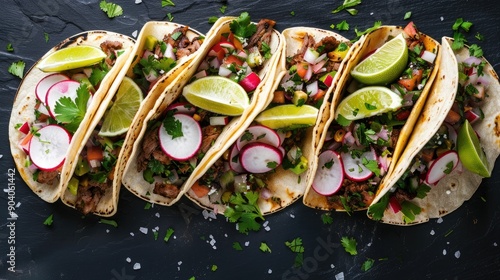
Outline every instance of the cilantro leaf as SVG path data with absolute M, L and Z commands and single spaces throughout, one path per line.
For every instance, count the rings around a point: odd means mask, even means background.
M 45 32 L 44 33 L 44 37 L 46 44 L 49 40 L 49 34 Z
M 247 38 L 252 36 L 256 31 L 257 30 L 256 25 L 252 23 L 249 15 L 247 12 L 243 12 L 237 19 L 233 20 L 230 24 L 230 30 L 237 36 L 241 38 Z
M 162 0 L 161 3 L 162 8 L 166 6 L 175 6 L 175 3 L 171 0 Z
M 46 226 L 51 226 L 53 222 L 53 214 L 52 214 L 48 216 L 43 223 Z
M 218 17 L 216 16 L 212 16 L 208 18 L 208 23 L 211 24 L 215 23 L 218 19 Z
M 222 14 L 224 14 L 227 8 L 227 6 L 226 5 L 222 5 L 219 9 Z
M 163 121 L 163 126 L 167 133 L 168 134 L 172 136 L 172 140 L 178 137 L 182 137 L 184 135 L 182 129 L 182 123 L 172 115 L 167 115 Z
M 109 219 L 105 219 L 101 218 L 99 221 L 99 223 L 110 225 L 116 228 L 117 226 L 118 228 L 118 225 L 116 221 L 114 220 Z
M 13 52 L 14 50 L 12 43 L 8 43 L 6 47 L 6 50 L 9 52 Z
M 389 193 L 385 195 L 378 201 L 378 202 L 372 205 L 368 208 L 368 215 L 370 215 L 373 220 L 378 221 L 382 219 L 384 215 L 384 211 L 385 211 L 388 205 L 389 199 Z
M 8 72 L 15 76 L 16 76 L 22 79 L 24 75 L 25 62 L 23 61 L 16 61 L 18 62 L 13 62 L 8 69 Z
M 357 255 L 357 248 L 356 250 L 357 243 L 355 239 L 351 237 L 352 238 L 346 237 L 342 237 L 341 239 L 341 243 L 345 250 L 347 252 L 352 255 Z
M 109 18 L 113 18 L 119 16 L 123 14 L 123 10 L 122 7 L 116 4 L 110 2 L 106 2 L 106 0 L 102 0 L 99 5 L 102 11 L 106 13 L 108 17 Z
M 402 212 L 404 216 L 403 217 L 405 223 L 409 223 L 415 220 L 415 215 L 421 214 L 420 213 L 422 209 L 418 206 L 408 201 L 405 201 L 401 203 L 401 212 Z
M 343 20 L 343 21 L 336 25 L 337 30 L 342 31 L 348 31 L 349 29 L 349 24 L 345 21 L 347 20 Z
M 232 248 L 238 251 L 242 251 L 243 249 L 240 243 L 238 242 L 233 242 Z
M 481 47 L 476 44 L 472 44 L 469 48 L 469 54 L 472 56 L 477 57 L 479 58 L 483 56 L 483 52 Z
M 174 231 L 172 228 L 168 228 L 165 235 L 164 240 L 166 242 L 168 242 L 171 236 L 173 235 Z
M 77 130 L 81 122 L 85 116 L 87 109 L 87 104 L 90 97 L 90 94 L 86 85 L 82 83 L 77 90 L 77 95 L 74 101 L 68 97 L 63 97 L 59 99 L 56 103 L 54 110 L 56 114 L 56 121 L 66 124 L 65 126 L 69 131 L 74 132 Z
M 368 259 L 362 264 L 361 269 L 361 270 L 365 272 L 369 270 L 373 267 L 374 261 L 374 260 L 370 258 L 366 258 Z
M 374 173 L 377 177 L 380 176 L 380 168 L 379 168 L 377 160 L 369 160 L 365 158 L 362 158 L 362 164 L 368 169 Z
M 344 3 L 331 12 L 333 13 L 337 13 L 341 11 L 346 9 L 351 15 L 353 15 L 357 14 L 357 11 L 354 9 L 348 9 L 360 4 L 361 4 L 361 0 L 344 0 Z M 353 11 L 354 10 L 356 11 Z
M 173 21 L 174 18 L 172 14 L 171 13 L 167 13 L 167 15 L 166 15 L 169 21 Z
M 302 240 L 299 236 L 291 241 L 286 241 L 285 244 L 292 252 L 299 253 L 303 253 L 304 251 Z
M 261 242 L 259 249 L 263 252 L 266 252 L 271 253 L 271 249 L 269 247 L 265 242 Z
M 108 70 L 103 67 L 96 67 L 98 68 L 93 68 L 89 78 L 90 83 L 94 86 L 97 86 L 104 78 L 108 72 Z
M 259 197 L 259 193 L 251 191 L 249 192 L 232 194 L 229 200 L 229 204 L 224 212 L 224 216 L 226 216 L 230 222 L 237 223 L 239 232 L 247 234 L 249 230 L 258 231 L 260 228 L 260 224 L 255 220 L 257 219 L 264 220 L 264 218 L 257 203 Z
M 412 13 L 413 12 L 410 11 L 406 12 L 403 19 L 406 20 L 410 18 L 412 14 Z
M 367 29 L 363 31 L 359 31 L 356 26 L 355 29 L 356 36 L 355 40 L 359 39 L 361 36 L 366 34 L 376 29 L 382 25 L 382 22 L 380 21 L 376 21 L 372 27 L 368 28 Z
M 339 114 L 336 119 L 337 123 L 342 126 L 349 126 L 351 122 L 351 121 L 344 117 L 343 115 Z
M 214 265 L 211 266 L 211 271 L 214 272 L 218 269 L 218 266 L 214 264 Z
M 328 225 L 333 223 L 333 219 L 330 212 L 326 213 L 323 213 L 321 216 L 321 217 L 323 224 Z
M 465 37 L 461 32 L 455 31 L 454 34 L 453 38 L 454 38 L 452 45 L 452 49 L 454 50 L 458 50 L 458 49 L 462 48 L 467 41 Z

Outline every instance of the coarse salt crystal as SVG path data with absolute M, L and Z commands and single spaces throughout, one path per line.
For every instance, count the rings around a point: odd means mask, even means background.
M 131 258 L 129 257 L 127 257 L 126 260 L 127 263 L 130 263 L 131 262 Z
M 448 254 L 447 253 L 446 249 L 443 249 L 443 253 L 442 251 L 443 255 L 444 255 Z
M 140 232 L 142 232 L 143 234 L 147 234 L 148 232 L 148 228 L 142 227 L 139 228 Z
M 370 15 L 373 15 L 374 13 L 375 12 L 371 12 Z
M 461 252 L 460 251 L 456 251 L 455 254 L 454 254 L 457 259 L 460 258 L 461 254 Z
M 174 234 L 173 239 L 176 239 L 176 236 Z
M 270 231 L 272 229 L 268 226 L 264 228 L 266 231 Z
M 243 244 L 247 247 L 248 247 L 250 243 L 251 242 L 247 241 Z
M 441 222 L 442 224 L 443 220 L 440 216 L 440 218 L 438 218 L 436 222 L 440 224 Z
M 433 230 L 431 230 L 430 234 L 433 235 L 435 235 L 435 231 Z
M 131 234 L 129 235 L 134 236 L 134 233 L 132 232 L 129 233 Z
M 158 218 L 160 218 L 160 214 L 158 212 L 154 215 Z
M 268 269 L 268 274 L 272 274 L 272 269 Z
M 443 21 L 444 19 L 443 15 L 442 17 L 441 15 L 440 20 Z
M 291 219 L 292 218 L 295 218 L 295 215 L 294 214 L 290 214 Z
M 16 206 L 14 207 L 19 208 L 21 204 L 21 203 L 22 202 L 17 202 Z
M 344 274 L 345 273 L 341 272 L 337 274 L 336 273 L 335 278 L 337 280 L 344 280 Z
M 493 246 L 497 247 L 498 246 L 496 242 L 495 243 L 494 241 Z
M 179 261 L 178 263 L 179 267 L 183 262 L 181 261 Z
M 133 265 L 133 269 L 136 270 L 142 269 L 141 268 L 141 264 L 140 263 L 136 263 Z
M 1 155 L 0 153 L 0 160 L 3 156 L 2 153 Z
M 138 4 L 142 3 L 142 0 L 135 0 L 135 4 Z
M 228 237 L 228 235 L 226 234 L 223 235 L 226 237 Z
M 446 194 L 448 195 L 452 193 L 451 192 L 450 190 L 446 190 Z
M 134 38 L 137 37 L 138 31 L 136 30 L 132 32 L 132 35 Z
M 336 265 L 332 264 L 330 266 L 332 269 L 336 267 L 334 266 Z
M 109 229 L 106 229 L 106 233 L 109 233 L 110 232 Z
M 266 227 L 269 223 L 269 221 L 265 221 L 263 224 L 263 227 Z

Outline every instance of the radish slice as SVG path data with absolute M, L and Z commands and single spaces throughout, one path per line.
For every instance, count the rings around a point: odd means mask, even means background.
M 30 132 L 30 126 L 28 122 L 26 122 L 17 129 L 22 133 L 26 135 L 27 134 Z
M 227 116 L 212 116 L 214 117 L 210 117 L 209 121 L 210 125 L 214 126 L 221 125 L 227 125 L 229 122 L 229 117 Z
M 202 131 L 199 123 L 190 116 L 183 114 L 175 114 L 173 117 L 180 122 L 183 135 L 175 138 L 168 134 L 163 123 L 159 130 L 159 139 L 161 147 L 165 154 L 175 160 L 182 161 L 190 159 L 197 153 L 201 146 L 202 142 Z
M 451 150 L 445 153 L 444 153 L 435 160 L 432 163 L 426 176 L 425 183 L 431 185 L 436 184 L 440 180 L 452 171 L 458 164 L 459 160 L 458 153 L 455 151 Z
M 31 139 L 29 147 L 31 162 L 41 170 L 48 171 L 53 171 L 60 167 L 64 162 L 71 140 L 71 136 L 69 132 L 62 127 L 57 125 L 48 125 L 37 131 L 37 136 L 35 136 Z
M 236 145 L 232 145 L 232 147 L 229 154 L 229 163 L 230 169 L 237 173 L 245 173 L 245 171 L 241 165 L 240 162 L 239 155 L 239 151 Z
M 47 76 L 46 76 L 40 80 L 36 86 L 35 91 L 36 96 L 38 100 L 42 102 L 43 105 L 45 105 L 47 93 L 49 89 L 50 88 L 55 84 L 61 81 L 69 80 L 69 77 L 63 74 L 58 73 L 54 73 Z
M 265 126 L 261 125 L 255 125 L 249 127 L 239 138 L 236 143 L 239 151 L 246 145 L 250 143 L 258 142 L 265 143 L 269 144 L 275 147 L 279 147 L 281 142 L 280 136 L 273 130 Z
M 335 193 L 341 188 L 344 177 L 344 169 L 342 161 L 338 153 L 334 151 L 330 150 L 326 150 L 320 154 L 318 158 L 318 167 L 312 186 L 315 191 L 319 194 L 327 196 L 331 195 Z
M 254 72 L 252 72 L 249 74 L 238 83 L 244 88 L 246 92 L 250 92 L 255 90 L 261 81 L 260 77 Z
M 366 157 L 366 160 L 376 160 L 376 155 L 374 151 L 369 151 L 363 153 L 360 158 L 353 158 L 350 153 L 341 153 L 342 163 L 343 161 L 344 167 L 345 175 L 350 179 L 357 182 L 364 181 L 370 178 L 374 173 L 371 171 L 362 164 L 362 159 Z
M 58 82 L 51 87 L 49 89 L 46 96 L 46 104 L 48 108 L 49 113 L 52 118 L 56 118 L 55 107 L 60 98 L 65 97 L 69 97 L 74 101 L 77 96 L 77 90 L 80 86 L 79 82 L 71 80 L 66 80 Z
M 270 171 L 274 169 L 281 164 L 282 160 L 282 155 L 281 151 L 277 148 L 271 145 L 264 143 L 260 143 L 256 142 L 256 143 L 247 144 L 240 152 L 240 161 L 242 166 L 247 172 L 256 174 L 259 173 L 265 173 Z
M 180 113 L 190 115 L 192 115 L 196 113 L 196 109 L 194 106 L 187 102 L 180 102 L 172 104 L 166 108 L 168 109 L 166 110 L 176 110 L 175 113 Z

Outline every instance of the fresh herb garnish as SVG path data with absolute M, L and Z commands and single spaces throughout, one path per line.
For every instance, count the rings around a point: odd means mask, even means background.
M 278 166 L 278 163 L 274 161 L 270 162 L 267 162 L 266 166 L 269 168 L 274 169 Z
M 171 0 L 162 0 L 161 3 L 162 8 L 168 6 L 175 6 L 175 3 Z
M 211 271 L 214 272 L 218 269 L 218 266 L 214 264 L 214 265 L 211 266 Z
M 321 217 L 323 224 L 328 225 L 329 225 L 333 223 L 333 219 L 330 212 L 326 213 L 323 213 L 321 216 Z
M 215 23 L 218 19 L 218 17 L 216 16 L 212 16 L 208 18 L 208 23 L 211 24 Z
M 178 137 L 182 137 L 184 135 L 182 129 L 182 123 L 171 114 L 167 114 L 167 115 L 163 121 L 163 125 L 167 133 L 168 134 L 174 139 Z
M 105 219 L 101 218 L 99 221 L 99 223 L 110 225 L 116 228 L 117 226 L 118 228 L 118 225 L 116 221 L 114 220 L 109 219 Z
M 24 75 L 25 62 L 23 61 L 16 61 L 18 62 L 13 62 L 8 69 L 8 72 L 15 76 L 16 76 L 22 79 Z
M 174 18 L 172 14 L 171 13 L 167 13 L 166 18 L 167 16 L 168 20 L 172 22 Z
M 261 50 L 263 54 L 264 58 L 269 59 L 272 55 L 270 46 L 268 44 L 264 42 L 263 43 L 262 41 Z
M 12 43 L 8 43 L 6 47 L 6 50 L 9 52 L 13 52 L 14 50 Z
M 255 220 L 257 219 L 264 220 L 264 218 L 257 203 L 259 196 L 259 192 L 248 191 L 250 192 L 232 194 L 229 200 L 229 204 L 224 212 L 224 216 L 228 218 L 230 222 L 237 223 L 239 232 L 247 234 L 249 230 L 258 231 L 260 228 L 260 224 Z
M 349 14 L 354 15 L 355 15 L 359 12 L 355 9 L 352 9 L 352 7 L 361 4 L 361 0 L 344 0 L 344 3 L 331 12 L 333 13 L 337 13 L 343 10 L 346 10 Z
M 222 14 L 224 14 L 226 12 L 227 6 L 226 5 L 222 5 L 219 9 Z
M 45 32 L 44 33 L 44 37 L 46 44 L 49 40 L 49 34 Z
M 446 167 L 444 171 L 443 169 L 443 173 L 448 174 L 450 174 L 454 167 L 454 165 L 453 161 L 451 161 L 447 163 L 445 167 Z
M 237 19 L 233 20 L 230 24 L 230 28 L 233 33 L 237 36 L 241 38 L 247 38 L 253 35 L 256 31 L 256 25 L 252 23 L 249 15 L 247 12 L 243 12 Z
M 422 209 L 418 206 L 408 201 L 405 201 L 401 203 L 401 211 L 403 214 L 403 219 L 405 223 L 409 223 L 415 220 L 415 215 L 421 214 L 420 213 Z
M 357 255 L 357 248 L 356 250 L 357 243 L 355 239 L 351 237 L 342 237 L 341 239 L 341 243 L 345 250 L 347 252 L 352 255 Z
M 342 126 L 349 126 L 351 122 L 351 121 L 344 117 L 343 115 L 339 114 L 338 115 L 336 119 L 337 123 Z
M 106 0 L 102 0 L 99 5 L 102 11 L 106 13 L 108 17 L 109 18 L 113 18 L 119 16 L 123 14 L 123 10 L 122 7 L 116 4 L 110 2 L 106 2 Z
M 480 41 L 483 41 L 484 39 L 484 37 L 481 33 L 477 32 L 475 36 L 476 39 Z
M 406 20 L 410 18 L 412 14 L 412 13 L 413 12 L 410 11 L 406 12 L 403 19 Z
M 254 137 L 252 133 L 248 130 L 247 129 L 241 137 L 241 141 L 249 141 L 253 140 L 253 136 Z
M 384 215 L 384 211 L 385 211 L 388 205 L 389 199 L 389 193 L 388 193 L 382 197 L 377 203 L 371 205 L 368 209 L 368 215 L 370 215 L 373 220 L 378 221 L 382 219 Z
M 362 164 L 368 169 L 374 173 L 376 177 L 380 176 L 380 168 L 379 168 L 377 160 L 369 160 L 365 158 L 362 158 Z
M 479 58 L 483 56 L 483 52 L 481 47 L 476 44 L 471 44 L 469 48 L 469 52 L 470 56 L 478 57 Z
M 365 272 L 369 270 L 373 267 L 374 261 L 374 259 L 368 258 L 367 259 L 363 264 L 362 263 L 361 270 Z
M 453 25 L 452 28 L 454 31 L 458 31 L 460 27 L 461 28 L 467 32 L 469 32 L 470 29 L 473 24 L 472 23 L 472 22 L 462 20 L 464 19 L 462 18 L 458 18 Z
M 356 26 L 355 28 L 356 38 L 353 40 L 358 40 L 361 36 L 366 34 L 376 29 L 382 25 L 382 22 L 380 21 L 376 21 L 373 26 L 363 31 L 359 31 Z
M 377 107 L 368 103 L 364 103 L 366 109 L 369 110 L 376 110 L 377 108 Z
M 64 96 L 57 101 L 54 110 L 56 114 L 56 120 L 59 122 L 64 123 L 66 128 L 71 132 L 75 132 L 77 130 L 87 111 L 87 104 L 90 97 L 90 94 L 87 87 L 84 83 L 81 83 L 77 90 L 77 95 L 74 101 L 69 97 Z
M 465 37 L 461 32 L 455 31 L 454 33 L 452 47 L 453 50 L 457 50 L 463 47 L 464 45 L 467 41 Z
M 261 242 L 259 249 L 263 252 L 266 252 L 271 253 L 271 249 L 269 247 L 265 242 Z
M 53 214 L 52 214 L 48 216 L 43 223 L 46 226 L 51 226 L 53 222 Z
M 174 231 L 172 228 L 168 228 L 166 232 L 166 234 L 164 238 L 164 241 L 167 242 L 168 242 L 171 236 L 173 235 Z
M 240 243 L 238 242 L 233 242 L 232 247 L 234 249 L 238 251 L 242 251 L 243 249 Z
M 326 168 L 329 169 L 333 166 L 334 162 L 332 158 L 330 161 L 326 162 L 322 168 Z
M 349 29 L 349 25 L 346 20 L 343 20 L 343 21 L 337 24 L 336 26 L 337 30 L 342 31 L 348 31 Z
M 297 254 L 294 261 L 294 265 L 295 267 L 299 267 L 302 266 L 303 260 L 304 247 L 303 246 L 302 240 L 299 236 L 291 241 L 286 241 L 285 244 L 291 251 Z

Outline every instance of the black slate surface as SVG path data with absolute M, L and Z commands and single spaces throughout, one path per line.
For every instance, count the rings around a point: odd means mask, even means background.
M 298 202 L 282 211 L 267 217 L 269 229 L 243 236 L 221 216 L 214 220 L 205 219 L 200 210 L 185 198 L 171 208 L 155 206 L 148 210 L 144 209 L 145 203 L 124 189 L 121 193 L 118 213 L 112 219 L 119 223 L 117 228 L 99 222 L 97 217 L 84 217 L 60 203 L 47 204 L 31 192 L 17 174 L 14 178 L 17 221 L 8 221 L 8 194 L 0 191 L 0 279 L 190 279 L 193 275 L 197 279 L 334 279 L 341 276 L 348 279 L 498 279 L 500 270 L 500 185 L 500 168 L 497 164 L 491 178 L 484 180 L 476 194 L 460 208 L 442 219 L 411 227 L 398 227 L 380 224 L 367 219 L 364 213 L 332 213 L 333 225 L 322 224 L 321 212 L 310 209 Z M 19 60 L 26 61 L 26 71 L 47 51 L 61 40 L 85 30 L 102 29 L 121 33 L 131 36 L 149 20 L 166 20 L 169 12 L 175 22 L 185 24 L 202 32 L 209 31 L 208 16 L 222 16 L 220 8 L 226 4 L 225 15 L 237 15 L 247 10 L 254 20 L 264 17 L 275 19 L 279 30 L 294 26 L 309 26 L 327 29 L 343 20 L 350 24 L 350 30 L 340 34 L 354 38 L 354 27 L 363 30 L 373 25 L 374 21 L 381 20 L 384 24 L 405 25 L 404 14 L 409 11 L 421 31 L 435 38 L 453 35 L 451 27 L 458 17 L 475 23 L 467 36 L 471 43 L 478 42 L 473 36 L 479 31 L 485 38 L 481 45 L 487 58 L 498 72 L 500 68 L 500 54 L 498 48 L 500 8 L 495 1 L 366 1 L 356 7 L 360 13 L 354 17 L 344 11 L 337 14 L 330 13 L 343 1 L 242 1 L 189 1 L 173 0 L 175 7 L 161 7 L 161 0 L 146 0 L 137 4 L 132 0 L 114 0 L 125 9 L 122 16 L 110 20 L 99 8 L 99 0 L 54 0 L 50 1 L 12 0 L 2 2 L 0 28 L 0 181 L 2 190 L 8 188 L 10 175 L 15 171 L 8 144 L 8 122 L 14 95 L 21 80 L 7 73 L 8 65 Z M 305 249 L 303 266 L 294 269 L 295 255 L 285 246 L 285 242 L 301 236 Z M 339 245 L 342 236 L 355 237 L 359 254 L 351 256 Z M 367 259 L 374 259 L 374 266 L 366 273 L 360 267 Z M 265 254 L 259 250 L 261 242 L 267 243 L 273 252 Z M 166 244 L 163 239 L 169 227 L 176 232 Z M 55 221 L 51 227 L 44 226 L 43 222 L 52 213 Z M 232 249 L 233 242 L 240 242 L 243 251 Z M 12 43 L 15 52 L 6 52 L 7 43 Z M 158 228 L 158 240 L 154 240 L 154 228 Z M 147 235 L 141 232 L 141 228 L 148 229 Z M 134 269 L 134 264 L 140 264 L 140 269 Z M 44 33 L 49 35 L 46 43 Z M 210 242 L 215 239 L 215 248 Z

